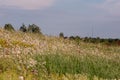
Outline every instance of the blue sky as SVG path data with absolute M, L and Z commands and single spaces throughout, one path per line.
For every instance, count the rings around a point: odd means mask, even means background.
M 116 38 L 120 38 L 120 9 L 119 11 L 120 4 L 120 0 L 0 0 L 0 26 L 4 26 L 4 24 L 9 23 L 11 23 L 16 29 L 20 29 L 19 28 L 22 24 L 23 23 L 27 25 L 29 24 L 33 24 L 33 23 L 39 26 L 44 34 L 53 35 L 59 35 L 60 32 L 63 32 L 65 36 L 76 35 L 83 37 L 88 36 L 92 36 L 92 30 L 93 32 L 93 37 L 97 37 Z

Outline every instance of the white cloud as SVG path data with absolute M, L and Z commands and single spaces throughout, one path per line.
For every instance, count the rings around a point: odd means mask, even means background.
M 56 1 L 54 0 L 0 0 L 0 6 L 11 7 L 17 7 L 23 9 L 32 10 L 37 9 L 41 9 L 52 6 L 52 4 Z

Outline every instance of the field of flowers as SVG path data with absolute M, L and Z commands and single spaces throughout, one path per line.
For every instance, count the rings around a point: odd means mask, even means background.
M 81 41 L 77 42 L 73 40 L 65 39 L 53 36 L 42 35 L 38 34 L 29 33 L 25 33 L 17 31 L 18 32 L 13 32 L 7 31 L 1 28 L 0 29 L 0 80 L 110 80 L 119 80 L 120 78 L 120 46 L 109 46 L 101 44 L 99 44 L 85 43 Z

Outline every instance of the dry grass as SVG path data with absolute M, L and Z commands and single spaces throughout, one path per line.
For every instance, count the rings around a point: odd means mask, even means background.
M 14 78 L 14 76 L 18 76 L 18 77 L 22 75 L 26 80 L 30 80 L 31 77 L 36 80 L 57 80 L 89 80 L 89 77 L 85 74 L 87 73 L 79 74 L 72 74 L 60 75 L 56 73 L 50 73 L 48 77 L 48 75 L 45 67 L 45 70 L 44 67 L 45 62 L 44 60 L 39 64 L 42 65 L 43 65 L 41 69 L 43 69 L 42 73 L 39 79 L 38 79 L 37 75 L 38 71 L 36 71 L 36 67 L 37 61 L 34 57 L 39 54 L 40 55 L 58 54 L 58 53 L 62 55 L 76 56 L 82 58 L 84 58 L 84 56 L 90 55 L 104 58 L 109 61 L 110 60 L 114 61 L 112 62 L 120 63 L 120 47 L 118 46 L 106 46 L 102 44 L 95 44 L 80 42 L 76 44 L 76 42 L 71 40 L 52 36 L 47 36 L 38 34 L 26 33 L 18 32 L 20 31 L 15 32 L 11 32 L 4 30 L 1 27 L 0 32 L 0 58 L 8 58 L 14 61 L 8 63 L 14 64 L 13 63 L 13 62 L 15 63 L 17 67 L 16 71 L 11 72 L 10 75 L 10 77 L 12 73 Z M 5 73 L 0 73 L 0 79 L 6 80 L 6 78 L 4 78 L 4 75 L 9 75 L 6 72 L 10 70 L 7 70 L 3 72 Z M 95 76 L 91 79 L 98 80 L 98 78 L 98 76 Z M 16 77 L 13 79 L 11 80 L 16 80 Z M 103 79 L 101 78 L 99 78 L 101 80 Z M 19 73 L 16 72 L 19 71 Z M 2 65 L 4 65 L 3 63 Z M 11 69 L 10 71 L 12 71 Z

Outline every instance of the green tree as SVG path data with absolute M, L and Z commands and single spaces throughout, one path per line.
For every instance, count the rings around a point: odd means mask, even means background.
M 38 33 L 42 34 L 41 30 L 37 25 L 33 24 L 31 25 L 29 25 L 28 28 L 28 32 L 34 33 Z
M 59 37 L 64 38 L 64 33 L 62 32 L 60 32 Z
M 11 24 L 5 24 L 4 29 L 10 31 L 15 31 L 15 30 Z
M 27 32 L 27 28 L 23 23 L 19 30 L 23 32 Z

